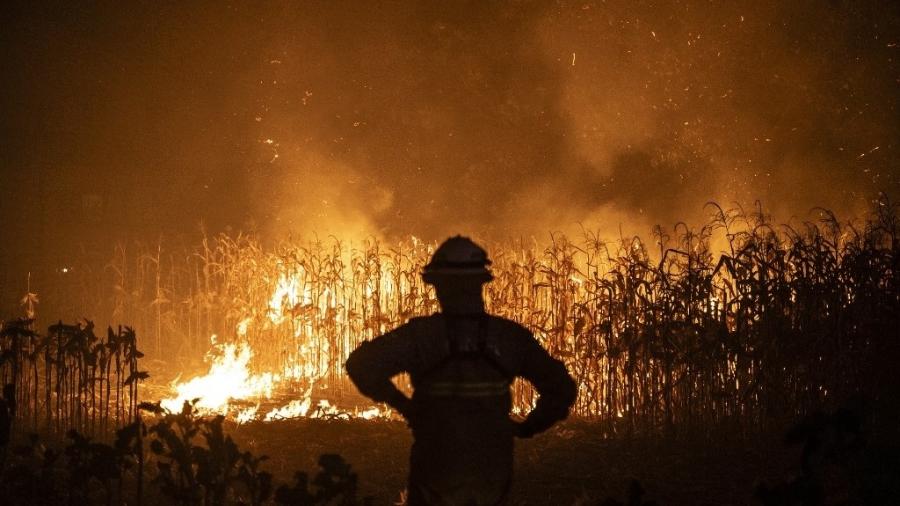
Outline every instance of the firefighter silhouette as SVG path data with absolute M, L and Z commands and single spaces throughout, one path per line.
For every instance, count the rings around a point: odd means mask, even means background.
M 345 368 L 360 392 L 376 401 L 387 403 L 404 416 L 412 429 L 414 442 L 411 450 L 408 501 L 409 506 L 430 505 L 476 506 L 504 504 L 511 481 L 514 437 L 527 438 L 545 430 L 566 417 L 576 397 L 576 386 L 563 364 L 549 355 L 528 330 L 515 322 L 485 313 L 482 286 L 493 279 L 486 252 L 468 238 L 457 236 L 446 240 L 436 251 L 422 273 L 424 281 L 434 286 L 441 309 L 440 313 L 413 319 L 398 328 L 359 346 L 348 358 Z M 515 377 L 525 378 L 537 389 L 539 397 L 533 410 L 520 423 L 511 420 L 511 383 Z M 411 400 L 395 387 L 390 378 L 402 372 L 409 373 L 414 390 Z

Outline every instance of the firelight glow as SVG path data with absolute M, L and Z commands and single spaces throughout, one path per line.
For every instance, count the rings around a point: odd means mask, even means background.
M 161 407 L 172 412 L 178 412 L 184 403 L 196 400 L 195 407 L 203 414 L 223 414 L 232 418 L 239 424 L 257 420 L 269 421 L 302 417 L 316 418 L 335 417 L 350 417 L 367 419 L 390 418 L 392 411 L 382 407 L 369 405 L 349 411 L 342 411 L 325 399 L 319 399 L 313 409 L 313 389 L 328 370 L 327 352 L 330 343 L 325 339 L 314 339 L 297 347 L 293 359 L 279 372 L 253 373 L 251 364 L 255 352 L 246 337 L 255 322 L 250 316 L 240 319 L 235 328 L 236 342 L 221 344 L 215 334 L 211 339 L 211 348 L 205 357 L 210 367 L 205 374 L 186 381 L 175 380 L 171 386 L 174 395 L 161 401 Z M 294 338 L 300 337 L 304 328 L 293 313 L 313 303 L 309 287 L 301 289 L 304 270 L 300 268 L 293 275 L 283 274 L 279 277 L 267 306 L 264 327 L 289 325 Z M 297 392 L 296 385 L 305 385 L 299 398 L 264 412 L 260 410 L 261 402 L 271 403 L 276 400 L 276 394 Z M 323 313 L 334 308 L 333 300 L 326 293 L 319 308 Z M 256 405 L 244 407 L 248 403 Z

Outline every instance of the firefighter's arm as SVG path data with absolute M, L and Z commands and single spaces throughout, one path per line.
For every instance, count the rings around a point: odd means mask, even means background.
M 517 436 L 522 437 L 529 437 L 546 430 L 557 422 L 566 418 L 571 407 L 574 403 L 577 393 L 577 386 L 562 362 L 552 357 L 537 341 L 529 332 L 527 336 L 522 338 L 523 355 L 519 375 L 531 383 L 537 391 L 539 396 L 535 407 L 517 427 Z
M 345 365 L 348 375 L 361 393 L 378 402 L 385 402 L 409 419 L 411 401 L 391 381 L 392 377 L 407 370 L 412 351 L 411 341 L 404 331 L 404 327 L 400 327 L 395 330 L 362 344 L 349 355 Z

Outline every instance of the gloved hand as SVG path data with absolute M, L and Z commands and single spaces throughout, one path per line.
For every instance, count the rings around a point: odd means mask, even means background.
M 536 432 L 531 425 L 527 419 L 523 421 L 511 421 L 513 425 L 514 432 L 514 436 L 520 438 L 531 438 Z
M 414 408 L 412 400 L 405 396 L 401 395 L 390 403 L 392 407 L 406 419 L 409 424 L 411 424 L 414 417 Z

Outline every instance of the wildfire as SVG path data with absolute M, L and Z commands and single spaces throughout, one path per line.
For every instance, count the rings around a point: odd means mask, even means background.
M 212 350 L 206 355 L 210 365 L 208 373 L 183 383 L 176 382 L 173 386 L 176 396 L 161 401 L 162 407 L 171 411 L 178 411 L 185 401 L 198 399 L 196 406 L 200 411 L 227 413 L 230 407 L 230 401 L 240 399 L 271 398 L 274 387 L 280 379 L 278 375 L 267 373 L 256 375 L 250 373 L 248 365 L 253 355 L 251 348 L 243 343 L 218 344 L 215 334 L 212 338 Z
M 184 382 L 174 381 L 172 387 L 175 395 L 161 401 L 161 406 L 170 411 L 179 411 L 185 401 L 197 400 L 195 405 L 201 414 L 217 413 L 231 417 L 238 423 L 246 423 L 256 420 L 269 421 L 304 417 L 311 418 L 343 418 L 386 419 L 392 416 L 392 410 L 376 406 L 369 406 L 361 410 L 356 408 L 350 411 L 341 410 L 326 399 L 319 399 L 313 409 L 313 389 L 310 385 L 300 396 L 279 407 L 275 407 L 263 413 L 259 410 L 263 402 L 272 403 L 275 399 L 275 394 L 288 389 L 289 383 L 309 371 L 301 366 L 285 370 L 282 374 L 270 373 L 252 374 L 249 367 L 253 354 L 251 347 L 244 343 L 219 344 L 213 335 L 211 351 L 206 355 L 210 366 L 207 373 Z M 239 407 L 249 402 L 256 405 L 244 408 Z
M 393 411 L 377 406 L 367 406 L 361 410 L 355 406 L 351 411 L 341 410 L 326 399 L 319 399 L 313 408 L 313 386 L 326 375 L 330 365 L 327 360 L 329 343 L 324 339 L 310 339 L 302 343 L 296 341 L 288 361 L 279 372 L 253 373 L 250 366 L 255 352 L 246 337 L 254 325 L 254 318 L 248 316 L 240 320 L 235 327 L 238 343 L 220 343 L 214 334 L 211 339 L 211 348 L 206 357 L 209 367 L 207 373 L 184 382 L 176 379 L 171 386 L 174 395 L 161 401 L 161 406 L 170 411 L 178 411 L 186 401 L 196 401 L 195 407 L 203 414 L 219 413 L 231 417 L 239 424 L 256 420 L 269 421 L 302 417 L 315 418 L 360 418 L 367 419 L 390 418 Z M 302 309 L 311 307 L 313 301 L 309 288 L 303 289 L 302 277 L 304 273 L 301 268 L 295 275 L 281 274 L 266 308 L 267 324 L 275 327 L 290 326 L 290 336 L 296 339 L 304 336 L 304 332 L 311 330 L 303 325 Z M 284 398 L 285 394 L 296 397 L 283 405 L 266 410 L 260 408 L 265 404 L 277 403 L 276 395 Z M 333 310 L 326 293 L 320 307 L 312 307 L 323 312 Z M 303 385 L 302 394 L 296 395 L 297 385 Z

